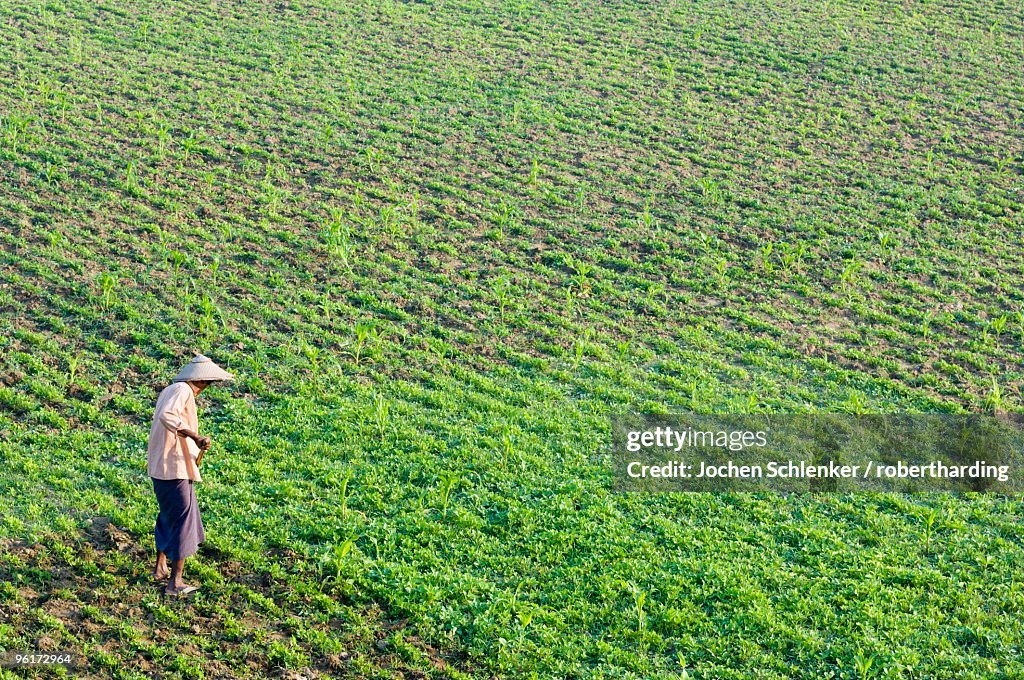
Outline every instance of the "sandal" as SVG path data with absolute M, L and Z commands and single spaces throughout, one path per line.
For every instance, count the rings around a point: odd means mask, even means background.
M 198 586 L 185 586 L 179 590 L 174 591 L 166 589 L 164 591 L 165 595 L 176 597 L 182 597 L 190 594 L 199 590 Z

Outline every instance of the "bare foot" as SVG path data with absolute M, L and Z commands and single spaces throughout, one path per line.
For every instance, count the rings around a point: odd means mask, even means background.
M 198 590 L 199 587 L 182 584 L 175 586 L 169 585 L 164 589 L 165 594 L 173 596 L 183 596 Z
M 161 580 L 168 577 L 170 574 L 169 570 L 166 565 L 162 565 L 155 568 L 153 572 L 153 578 L 156 580 Z

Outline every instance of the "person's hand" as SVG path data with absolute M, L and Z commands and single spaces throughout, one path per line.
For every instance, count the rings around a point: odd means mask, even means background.
M 201 451 L 205 451 L 209 449 L 212 443 L 211 438 L 206 436 L 200 436 L 196 441 Z

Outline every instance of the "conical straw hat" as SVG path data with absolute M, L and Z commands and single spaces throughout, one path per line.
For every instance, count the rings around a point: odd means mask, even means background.
M 230 381 L 234 379 L 233 375 L 217 366 L 213 361 L 204 355 L 198 354 L 173 378 L 172 382 L 180 382 L 193 380 L 202 381 Z

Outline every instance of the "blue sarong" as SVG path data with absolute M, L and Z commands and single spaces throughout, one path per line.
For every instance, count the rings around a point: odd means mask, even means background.
M 205 533 L 192 480 L 183 479 L 165 480 L 151 478 L 159 507 L 155 530 L 155 541 L 157 549 L 165 554 L 170 561 L 183 559 L 197 552 L 199 544 L 205 540 Z

